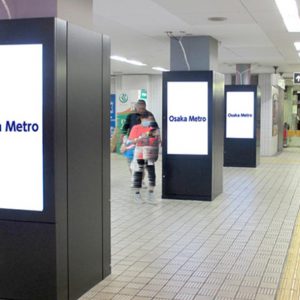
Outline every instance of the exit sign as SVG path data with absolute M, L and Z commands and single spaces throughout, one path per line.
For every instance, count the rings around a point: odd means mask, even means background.
M 139 99 L 141 99 L 147 101 L 147 90 L 146 89 L 142 89 L 140 90 L 139 91 Z
M 300 84 L 300 72 L 295 72 L 293 75 L 293 80 L 294 84 Z

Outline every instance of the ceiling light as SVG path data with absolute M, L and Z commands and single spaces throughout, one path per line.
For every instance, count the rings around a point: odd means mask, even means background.
M 116 55 L 114 55 L 110 57 L 111 59 L 122 62 L 128 63 L 134 65 L 141 66 L 145 66 L 147 65 L 143 63 L 135 60 L 130 60 L 124 57 L 118 56 Z
M 152 67 L 153 70 L 164 72 L 168 71 L 170 70 L 160 67 Z
M 127 59 L 123 57 L 114 55 L 114 56 L 109 57 L 114 60 L 125 62 L 126 62 Z
M 299 17 L 297 4 L 296 0 L 275 0 L 275 2 L 278 8 L 283 19 L 284 23 L 286 27 L 289 32 L 300 32 L 300 19 Z
M 143 63 L 135 60 L 127 60 L 126 62 L 130 64 L 136 65 L 139 66 L 145 66 L 147 65 Z
M 294 42 L 295 47 L 297 51 L 300 51 L 300 42 Z
M 227 18 L 225 17 L 209 17 L 208 20 L 210 21 L 217 22 L 221 22 L 227 20 Z

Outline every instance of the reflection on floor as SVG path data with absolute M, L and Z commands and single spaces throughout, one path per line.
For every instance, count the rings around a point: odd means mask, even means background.
M 290 149 L 275 157 L 261 159 L 261 164 L 257 169 L 235 168 L 224 168 L 224 193 L 212 202 L 168 200 L 160 200 L 160 181 L 156 192 L 157 204 L 135 203 L 130 188 L 129 172 L 124 158 L 112 154 L 112 275 L 84 295 L 81 299 L 121 300 L 172 299 L 184 300 L 217 299 L 275 299 L 276 294 L 300 204 L 300 150 Z M 161 177 L 161 162 L 157 164 L 159 182 Z

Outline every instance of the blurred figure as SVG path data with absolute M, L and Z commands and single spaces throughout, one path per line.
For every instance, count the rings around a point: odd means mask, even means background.
M 140 98 L 135 105 L 135 110 L 131 113 L 127 115 L 125 122 L 122 128 L 122 136 L 121 134 L 122 145 L 120 150 L 121 152 L 127 159 L 128 164 L 130 172 L 131 172 L 131 165 L 133 158 L 135 145 L 133 145 L 127 142 L 128 138 L 133 127 L 141 123 L 141 119 L 140 118 L 141 114 L 145 114 L 146 113 L 153 118 L 154 122 L 156 120 L 155 119 L 153 115 L 150 111 L 146 110 L 146 102 Z M 143 181 L 143 186 L 145 186 L 145 184 Z
M 128 142 L 135 145 L 135 149 L 133 162 L 132 166 L 133 170 L 133 187 L 135 190 L 135 199 L 138 203 L 142 201 L 140 191 L 142 184 L 144 169 L 146 169 L 148 173 L 148 180 L 149 184 L 148 189 L 148 195 L 147 199 L 150 203 L 154 201 L 154 190 L 156 183 L 155 163 L 158 158 L 160 139 L 160 135 L 158 126 L 153 117 L 153 115 L 151 115 L 147 112 L 140 115 L 141 120 L 141 124 L 133 126 L 128 139 Z
M 288 145 L 288 132 L 289 128 L 290 128 L 288 123 L 285 122 L 284 124 L 283 133 L 283 147 L 287 147 Z
M 132 128 L 134 126 L 141 123 L 140 116 L 142 114 L 147 113 L 154 118 L 153 114 L 150 111 L 146 110 L 146 101 L 139 99 L 135 105 L 135 110 L 131 113 L 127 115 L 125 122 L 123 126 L 122 131 L 123 136 L 129 136 Z

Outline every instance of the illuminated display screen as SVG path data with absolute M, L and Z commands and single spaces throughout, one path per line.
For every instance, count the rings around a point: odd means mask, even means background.
M 254 138 L 254 92 L 227 92 L 226 115 L 226 138 L 247 138 L 249 139 Z
M 0 208 L 7 209 L 38 211 L 43 211 L 44 202 L 43 199 L 43 135 L 42 118 L 43 90 L 42 57 L 43 49 L 41 44 L 0 45 Z
M 168 82 L 167 89 L 168 118 L 167 125 L 168 129 L 167 140 L 167 153 L 170 154 L 195 155 L 208 155 L 208 82 Z

